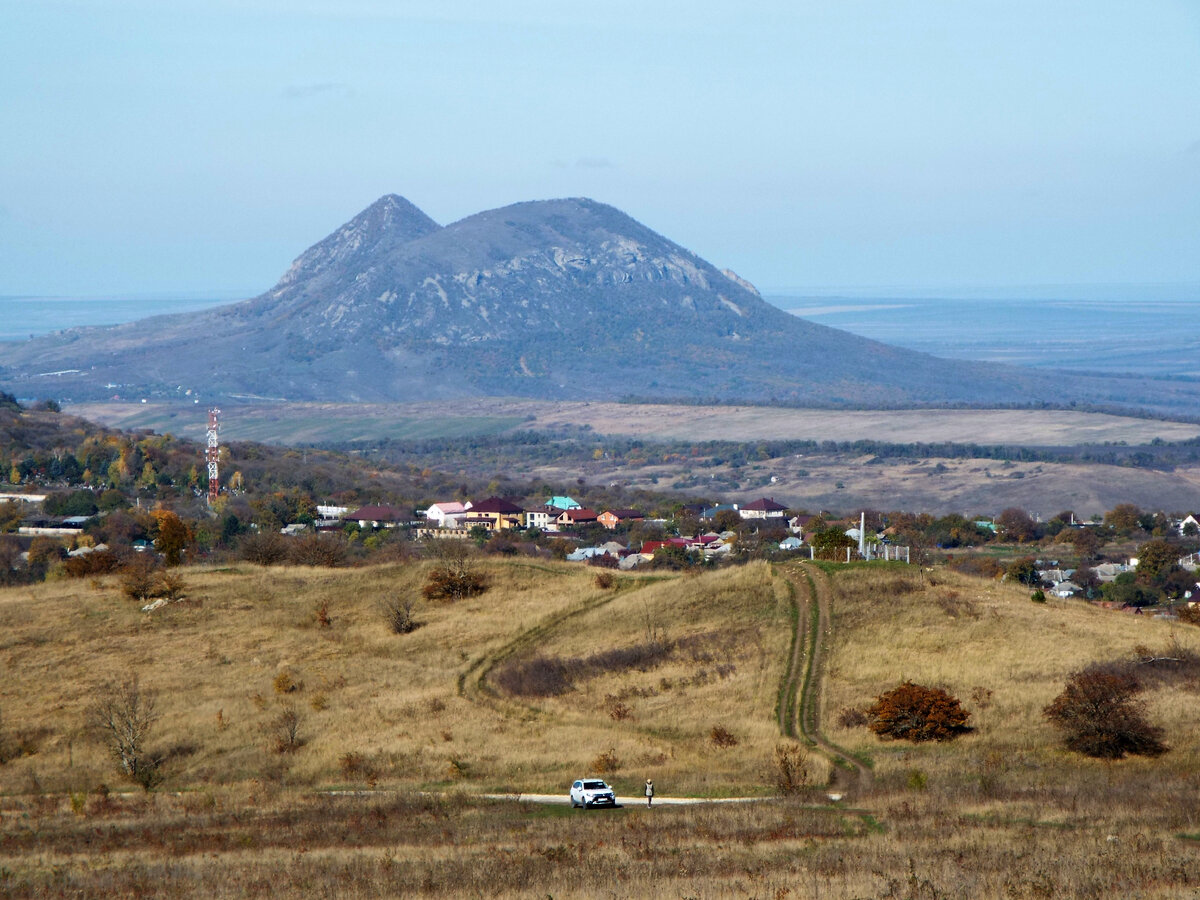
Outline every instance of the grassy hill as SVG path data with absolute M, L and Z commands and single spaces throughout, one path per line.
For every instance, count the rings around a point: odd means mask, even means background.
M 377 611 L 380 598 L 415 596 L 432 562 L 331 571 L 285 568 L 184 569 L 186 600 L 146 613 L 120 598 L 115 580 L 67 581 L 0 591 L 5 671 L 0 696 L 6 762 L 0 768 L 0 893 L 20 897 L 72 891 L 94 896 L 428 895 L 944 897 L 1176 897 L 1194 883 L 1197 859 L 1195 676 L 1187 669 L 1156 675 L 1146 696 L 1150 718 L 1165 729 L 1166 755 L 1101 763 L 1068 753 L 1040 713 L 1071 671 L 1093 660 L 1127 658 L 1138 648 L 1200 650 L 1200 631 L 1064 601 L 1033 605 L 1024 589 L 893 564 L 797 570 L 760 563 L 690 576 L 616 576 L 612 588 L 598 587 L 593 568 L 512 560 L 482 563 L 493 587 L 486 594 L 454 604 L 419 602 L 415 632 L 393 635 Z M 793 637 L 807 633 L 808 578 L 832 600 L 821 687 L 819 727 L 833 742 L 870 764 L 871 776 L 835 805 L 824 796 L 832 765 L 816 748 L 808 752 L 811 788 L 790 800 L 771 799 Z M 147 796 L 129 787 L 85 729 L 87 707 L 105 682 L 134 674 L 156 694 L 159 714 L 150 744 L 166 756 L 163 786 Z M 975 730 L 949 744 L 884 743 L 842 715 L 905 679 L 942 686 L 963 700 Z M 520 793 L 565 792 L 571 778 L 599 769 L 617 788 L 626 809 L 594 814 L 515 801 Z M 635 795 L 644 777 L 654 777 L 661 796 L 761 796 L 760 803 L 645 809 Z M 298 749 L 276 753 L 274 723 L 287 706 L 299 715 Z M 737 740 L 726 747 L 711 739 L 718 724 Z M 574 689 L 552 693 L 562 676 Z

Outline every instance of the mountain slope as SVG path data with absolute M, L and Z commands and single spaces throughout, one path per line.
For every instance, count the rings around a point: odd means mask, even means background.
M 888 406 L 914 404 L 1084 401 L 1136 405 L 1200 404 L 1195 386 L 1070 376 L 1048 379 L 1044 373 L 950 361 L 895 348 L 796 318 L 768 304 L 742 278 L 724 272 L 610 206 L 582 198 L 529 202 L 482 212 L 442 228 L 405 199 L 389 194 L 300 256 L 270 291 L 242 303 L 197 313 L 154 318 L 111 328 L 74 329 L 15 345 L 0 345 L 0 382 L 20 394 L 88 399 L 112 395 L 170 396 L 189 389 L 203 396 L 265 396 L 290 399 L 402 401 L 461 396 L 516 396 L 581 399 L 621 397 Z M 48 378 L 37 373 L 78 370 Z

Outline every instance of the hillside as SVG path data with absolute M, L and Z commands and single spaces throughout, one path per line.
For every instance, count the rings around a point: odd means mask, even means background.
M 1169 751 L 1159 758 L 1097 763 L 1067 752 L 1039 713 L 1070 671 L 1090 661 L 1128 658 L 1136 646 L 1167 648 L 1173 627 L 1065 601 L 1033 606 L 1022 588 L 893 565 L 800 570 L 756 564 L 694 576 L 618 576 L 615 588 L 600 588 L 587 568 L 489 560 L 490 592 L 456 604 L 417 604 L 418 630 L 404 636 L 389 633 L 376 606 L 380 598 L 412 595 L 430 563 L 343 570 L 236 567 L 182 570 L 186 599 L 146 614 L 119 597 L 110 577 L 0 590 L 9 676 L 1 687 L 0 811 L 6 822 L 0 855 L 6 897 L 38 896 L 54 886 L 105 898 L 168 885 L 172 896 L 261 896 L 318 891 L 365 897 L 421 886 L 425 896 L 560 896 L 745 896 L 748 881 L 773 896 L 788 886 L 820 881 L 823 896 L 889 896 L 889 885 L 928 885 L 904 896 L 1040 897 L 1180 896 L 1195 869 L 1197 823 L 1189 789 L 1198 753 L 1191 712 L 1195 673 L 1155 678 L 1146 696 L 1150 718 L 1163 726 Z M 824 797 L 830 764 L 814 750 L 804 760 L 809 784 L 794 801 L 646 810 L 636 794 L 644 778 L 654 777 L 661 797 L 771 796 L 775 791 L 781 718 L 794 712 L 785 689 L 807 650 L 809 584 L 831 597 L 833 630 L 819 678 L 817 727 L 870 765 L 871 777 L 840 802 Z M 118 794 L 127 784 L 86 728 L 88 705 L 108 681 L 133 676 L 158 699 L 150 746 L 165 756 L 163 790 L 146 797 Z M 965 701 L 974 730 L 950 744 L 883 742 L 842 716 L 905 678 L 943 686 Z M 516 801 L 534 791 L 563 794 L 571 778 L 602 771 L 623 799 L 623 810 L 586 813 Z M 514 694 L 501 672 L 537 659 L 575 663 L 565 694 Z M 275 723 L 288 708 L 298 715 L 298 747 L 278 754 Z M 1179 626 L 1175 656 L 1200 648 L 1200 632 Z M 628 652 L 650 642 L 665 648 L 661 655 Z M 334 797 L 326 789 L 368 791 Z
M 954 362 L 881 344 L 796 318 L 763 301 L 747 281 L 717 268 L 613 207 L 583 198 L 528 202 L 479 213 L 441 228 L 405 199 L 389 194 L 304 253 L 272 289 L 252 300 L 202 312 L 154 318 L 115 327 L 75 329 L 0 348 L 0 382 L 23 397 L 52 395 L 67 400 L 188 396 L 391 402 L 467 397 L 515 396 L 558 399 L 655 398 L 878 407 L 937 404 L 1095 403 L 1173 411 L 1200 411 L 1200 385 L 1135 378 L 1048 377 L 1011 367 Z

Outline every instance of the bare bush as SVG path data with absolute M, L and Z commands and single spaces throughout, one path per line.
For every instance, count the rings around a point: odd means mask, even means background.
M 263 532 L 245 536 L 241 541 L 238 548 L 240 554 L 243 559 L 251 563 L 265 566 L 281 564 L 287 560 L 289 549 L 286 539 L 280 534 L 273 532 Z
M 868 724 L 869 718 L 865 711 L 856 707 L 845 707 L 839 712 L 837 720 L 840 727 L 847 728 L 851 728 L 862 727 Z
M 415 600 L 408 598 L 391 597 L 380 601 L 380 611 L 386 624 L 393 633 L 402 635 L 410 633 L 419 627 L 420 623 L 416 621 L 413 615 Z
M 268 729 L 274 751 L 280 754 L 290 753 L 296 751 L 304 744 L 298 732 L 302 723 L 302 717 L 295 707 L 289 703 L 283 706 L 278 714 L 269 724 Z
M 308 534 L 292 540 L 288 549 L 288 559 L 298 565 L 331 568 L 345 566 L 348 556 L 348 549 L 345 538 L 339 534 Z
M 607 571 L 599 571 L 594 578 L 594 582 L 597 588 L 605 590 L 611 589 L 615 583 L 615 578 L 611 572 Z
M 157 716 L 153 693 L 141 690 L 137 675 L 119 684 L 110 683 L 104 687 L 89 709 L 89 723 L 99 734 L 125 775 L 148 791 L 161 783 L 161 759 L 152 755 L 145 746 Z
M 808 754 L 803 746 L 795 742 L 779 743 L 774 750 L 773 763 L 773 771 L 775 787 L 781 794 L 792 795 L 803 789 L 807 783 L 809 777 Z
M 1158 757 L 1168 749 L 1162 741 L 1163 730 L 1146 721 L 1142 705 L 1133 698 L 1143 687 L 1132 674 L 1120 665 L 1091 665 L 1071 675 L 1063 691 L 1043 711 L 1046 717 L 1065 732 L 1064 742 L 1068 748 L 1088 756 L 1110 759 L 1119 759 L 1128 754 Z

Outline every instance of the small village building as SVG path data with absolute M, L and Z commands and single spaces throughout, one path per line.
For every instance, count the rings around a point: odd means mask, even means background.
M 459 527 L 465 518 L 471 505 L 469 501 L 465 504 L 457 501 L 441 501 L 431 505 L 425 512 L 425 516 L 429 523 L 439 528 L 452 528 Z
M 562 510 L 546 505 L 530 509 L 525 509 L 523 520 L 525 528 L 535 528 L 543 531 L 558 530 L 555 520 Z
M 613 510 L 606 510 L 597 517 L 597 521 L 610 530 L 615 528 L 619 525 L 637 521 L 644 521 L 645 515 L 639 511 L 631 509 L 615 509 Z
M 716 517 L 719 512 L 728 511 L 738 512 L 738 508 L 737 504 L 719 504 L 715 506 L 704 508 L 701 512 L 700 519 L 712 519 Z
M 787 507 L 777 502 L 772 498 L 764 497 L 742 506 L 738 513 L 744 519 L 785 519 Z
M 556 524 L 560 527 L 570 527 L 597 522 L 598 517 L 595 511 L 589 508 L 577 508 L 563 510 L 556 519 Z
M 492 496 L 474 505 L 467 511 L 464 523 L 465 527 L 470 528 L 481 526 L 491 531 L 520 528 L 525 511 L 522 507 L 506 499 Z
M 572 498 L 568 496 L 553 496 L 547 501 L 546 505 L 560 510 L 577 509 L 582 508 L 580 504 Z
M 406 518 L 401 511 L 389 506 L 381 505 L 366 505 L 346 514 L 346 521 L 357 522 L 360 528 L 393 528 L 404 522 Z

